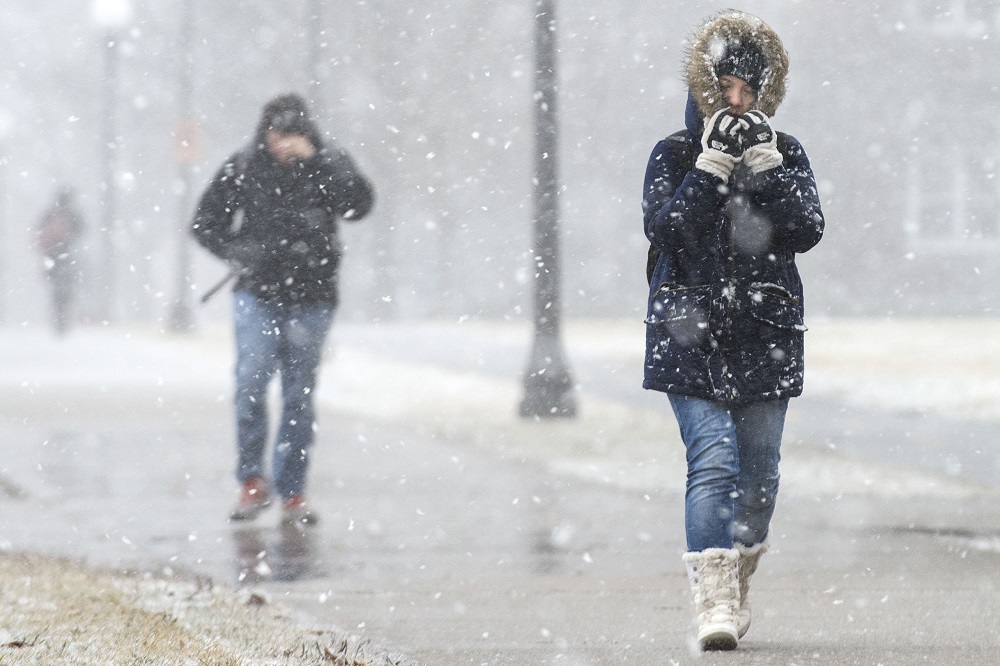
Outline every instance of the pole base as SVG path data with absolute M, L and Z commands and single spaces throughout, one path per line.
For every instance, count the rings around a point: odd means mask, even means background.
M 571 418 L 577 415 L 577 406 L 573 382 L 563 357 L 562 346 L 558 337 L 554 335 L 538 335 L 535 340 L 528 369 L 524 376 L 524 396 L 519 407 L 519 416 L 526 418 Z
M 574 418 L 577 414 L 577 407 L 574 393 L 571 388 L 552 391 L 548 389 L 535 390 L 532 394 L 524 396 L 519 407 L 519 415 L 523 418 L 541 419 L 546 418 Z
M 176 332 L 188 332 L 194 330 L 194 318 L 191 308 L 185 303 L 177 301 L 171 309 L 168 320 L 170 330 Z

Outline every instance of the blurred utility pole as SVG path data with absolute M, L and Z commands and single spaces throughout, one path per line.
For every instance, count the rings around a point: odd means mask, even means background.
M 0 257 L 0 285 L 6 285 L 7 260 L 10 254 L 6 254 L 8 227 L 7 207 L 8 189 L 8 180 L 7 175 L 9 158 L 7 141 L 12 129 L 12 121 L 6 110 L 0 108 L 0 254 L 4 255 Z M 0 293 L 0 323 L 4 323 L 7 317 L 7 304 L 5 295 L 6 289 Z
M 192 165 L 200 155 L 200 139 L 198 135 L 198 125 L 193 116 L 193 63 L 192 38 L 194 29 L 193 0 L 183 0 L 180 31 L 178 78 L 178 125 L 175 138 L 175 155 L 178 165 L 178 197 L 177 210 L 175 296 L 169 316 L 169 328 L 174 331 L 189 331 L 194 325 L 190 286 L 191 256 L 188 232 L 191 198 Z
M 116 317 L 116 292 L 117 192 L 115 177 L 117 150 L 117 103 L 119 78 L 120 34 L 132 19 L 131 0 L 93 0 L 92 11 L 95 23 L 102 32 L 101 37 L 105 52 L 105 67 L 102 96 L 103 102 L 102 125 L 100 134 L 101 148 L 101 181 L 103 190 L 101 226 L 103 233 L 103 293 L 99 313 L 103 320 L 111 323 Z
M 519 410 L 521 416 L 530 418 L 571 417 L 577 415 L 573 383 L 564 356 L 560 330 L 559 259 L 559 205 L 556 40 L 555 0 L 535 0 L 535 74 L 534 101 L 535 141 L 533 249 L 531 253 L 534 277 L 534 341 L 528 365 L 524 375 L 524 394 Z
M 308 15 L 307 19 L 309 39 L 309 87 L 307 97 L 312 108 L 313 117 L 326 119 L 324 104 L 322 83 L 324 68 L 322 60 L 323 40 L 324 31 L 323 27 L 322 0 L 308 0 Z

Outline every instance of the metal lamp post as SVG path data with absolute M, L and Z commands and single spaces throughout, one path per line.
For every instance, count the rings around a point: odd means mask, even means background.
M 102 209 L 103 251 L 103 292 L 100 311 L 102 318 L 110 323 L 115 317 L 116 283 L 116 239 L 117 223 L 115 171 L 117 151 L 116 122 L 119 52 L 119 35 L 132 19 L 132 0 L 93 0 L 92 13 L 96 25 L 102 32 L 102 40 L 105 46 L 105 69 L 103 81 L 103 102 L 102 125 L 100 134 L 101 150 L 102 188 L 104 192 Z
M 532 253 L 534 280 L 534 339 L 528 366 L 524 375 L 524 394 L 519 410 L 520 416 L 529 418 L 572 417 L 576 415 L 576 402 L 573 384 L 564 356 L 560 330 L 559 260 L 558 139 L 557 109 L 556 42 L 554 0 L 535 0 L 535 144 L 533 249 Z

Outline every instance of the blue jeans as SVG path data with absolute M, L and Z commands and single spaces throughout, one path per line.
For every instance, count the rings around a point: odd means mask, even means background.
M 669 394 L 669 399 L 679 425 L 682 439 L 686 447 L 687 473 L 685 508 L 685 525 L 688 551 L 693 552 L 711 548 L 733 548 L 734 541 L 751 547 L 765 540 L 774 509 L 779 481 L 780 446 L 788 399 L 736 405 L 729 405 L 687 396 Z
M 313 443 L 315 418 L 314 399 L 317 375 L 326 336 L 335 311 L 331 305 L 322 303 L 279 305 L 265 301 L 246 291 L 236 291 L 234 295 L 234 316 L 237 357 L 235 402 L 238 456 L 237 479 L 241 483 L 252 477 L 264 477 L 263 461 L 268 431 L 267 389 L 276 372 L 281 374 L 282 411 L 273 453 L 272 470 L 274 489 L 282 499 L 303 494 L 310 450 Z

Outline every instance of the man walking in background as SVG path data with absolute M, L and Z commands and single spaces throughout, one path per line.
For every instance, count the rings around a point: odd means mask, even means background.
M 80 282 L 81 275 L 77 253 L 77 244 L 84 230 L 83 219 L 75 204 L 75 192 L 71 187 L 62 186 L 57 193 L 55 201 L 42 215 L 35 229 L 35 241 L 37 249 L 42 256 L 46 280 L 51 290 L 54 328 L 57 334 L 62 335 L 68 331 L 72 320 L 72 307 L 76 289 Z
M 374 189 L 344 150 L 322 139 L 303 98 L 292 93 L 276 97 L 264 106 L 253 141 L 227 159 L 209 184 L 198 205 L 191 230 L 198 242 L 216 256 L 228 262 L 236 279 L 233 291 L 233 312 L 237 355 L 235 404 L 237 432 L 239 498 L 229 517 L 233 520 L 252 520 L 271 503 L 273 493 L 282 503 L 284 522 L 313 524 L 318 519 L 305 500 L 306 477 L 315 424 L 314 394 L 323 347 L 338 301 L 338 272 L 342 251 L 337 228 L 340 220 L 357 221 L 369 213 L 374 201 Z M 281 416 L 273 452 L 270 481 L 263 465 L 268 431 L 267 388 L 276 373 L 280 373 L 282 394 Z

